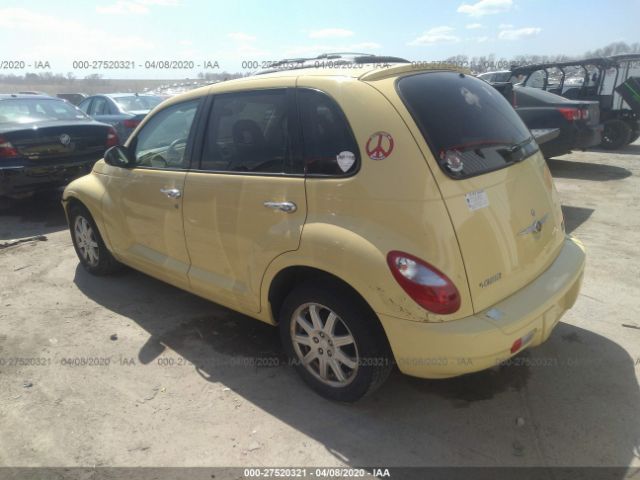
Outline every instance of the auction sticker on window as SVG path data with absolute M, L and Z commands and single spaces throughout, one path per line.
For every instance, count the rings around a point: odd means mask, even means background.
M 465 194 L 465 200 L 470 211 L 473 211 L 487 207 L 489 204 L 488 196 L 484 190 L 480 190 Z

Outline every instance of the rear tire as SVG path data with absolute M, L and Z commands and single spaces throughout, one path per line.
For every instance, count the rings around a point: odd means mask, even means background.
M 69 210 L 69 218 L 70 230 L 74 248 L 83 267 L 90 273 L 98 276 L 111 274 L 121 269 L 122 265 L 114 258 L 107 248 L 91 215 L 85 207 L 80 205 L 72 205 Z
M 605 149 L 616 150 L 628 144 L 631 138 L 632 131 L 629 125 L 625 121 L 618 119 L 612 119 L 604 122 L 604 129 L 600 146 Z
M 292 291 L 285 300 L 279 314 L 279 324 L 281 339 L 285 350 L 301 377 L 312 389 L 325 398 L 343 402 L 354 402 L 377 389 L 387 379 L 393 364 L 387 341 L 380 332 L 373 312 L 349 291 L 329 282 L 304 284 Z
M 630 139 L 628 143 L 631 144 L 635 142 L 639 137 L 640 139 L 640 130 L 636 130 L 632 132 Z

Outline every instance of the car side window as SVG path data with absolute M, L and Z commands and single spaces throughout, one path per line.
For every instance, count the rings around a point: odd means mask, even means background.
M 116 115 L 120 113 L 114 101 L 109 99 L 105 107 L 105 114 L 112 115 Z
M 297 95 L 299 112 L 302 128 L 304 162 L 307 174 L 314 174 L 336 176 L 350 175 L 357 171 L 359 163 L 359 149 L 346 118 L 344 114 L 336 102 L 327 95 L 319 91 L 308 89 L 299 89 Z
M 286 173 L 287 164 L 291 156 L 286 89 L 275 89 L 223 94 L 215 96 L 208 122 L 201 165 L 201 170 L 239 172 L 268 173 Z
M 90 114 L 91 116 L 98 115 L 105 115 L 106 99 L 103 97 L 97 97 L 93 99 L 89 115 Z
M 188 160 L 185 154 L 192 125 L 200 100 L 194 100 L 173 105 L 162 110 L 149 119 L 133 141 L 135 152 L 135 166 L 158 168 L 179 169 L 188 168 Z
M 84 113 L 89 114 L 89 111 L 90 105 L 93 99 L 89 98 L 81 102 L 78 106 Z

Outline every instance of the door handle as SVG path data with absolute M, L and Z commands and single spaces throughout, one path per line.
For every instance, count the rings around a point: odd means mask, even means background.
M 296 211 L 297 207 L 295 203 L 287 201 L 283 202 L 266 201 L 262 204 L 267 208 L 273 209 L 275 210 L 279 210 L 286 213 L 292 213 Z
M 173 199 L 177 199 L 181 197 L 181 195 L 182 195 L 180 190 L 176 188 L 162 188 L 161 187 L 160 192 L 164 194 L 168 197 Z

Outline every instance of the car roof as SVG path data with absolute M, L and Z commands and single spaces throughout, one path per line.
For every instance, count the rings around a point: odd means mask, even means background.
M 150 93 L 137 93 L 133 92 L 131 93 L 112 93 L 96 94 L 96 96 L 99 95 L 105 96 L 113 98 L 124 97 L 138 96 L 142 97 L 147 96 L 158 96 Z
M 44 99 L 60 101 L 65 101 L 62 99 L 42 94 L 21 94 L 15 93 L 17 94 L 0 94 L 0 100 L 13 99 Z
M 391 63 L 383 65 L 374 65 L 342 66 L 331 68 L 299 68 L 285 69 L 273 72 L 239 78 L 207 85 L 176 95 L 165 101 L 162 105 L 167 106 L 201 97 L 211 93 L 224 93 L 228 90 L 238 85 L 246 86 L 247 90 L 254 88 L 264 88 L 264 81 L 268 79 L 287 79 L 305 76 L 332 77 L 346 77 L 367 82 L 431 71 L 452 71 L 472 75 L 469 69 L 457 67 L 449 64 L 436 62 L 430 63 L 425 62 L 420 64 L 404 63 Z

